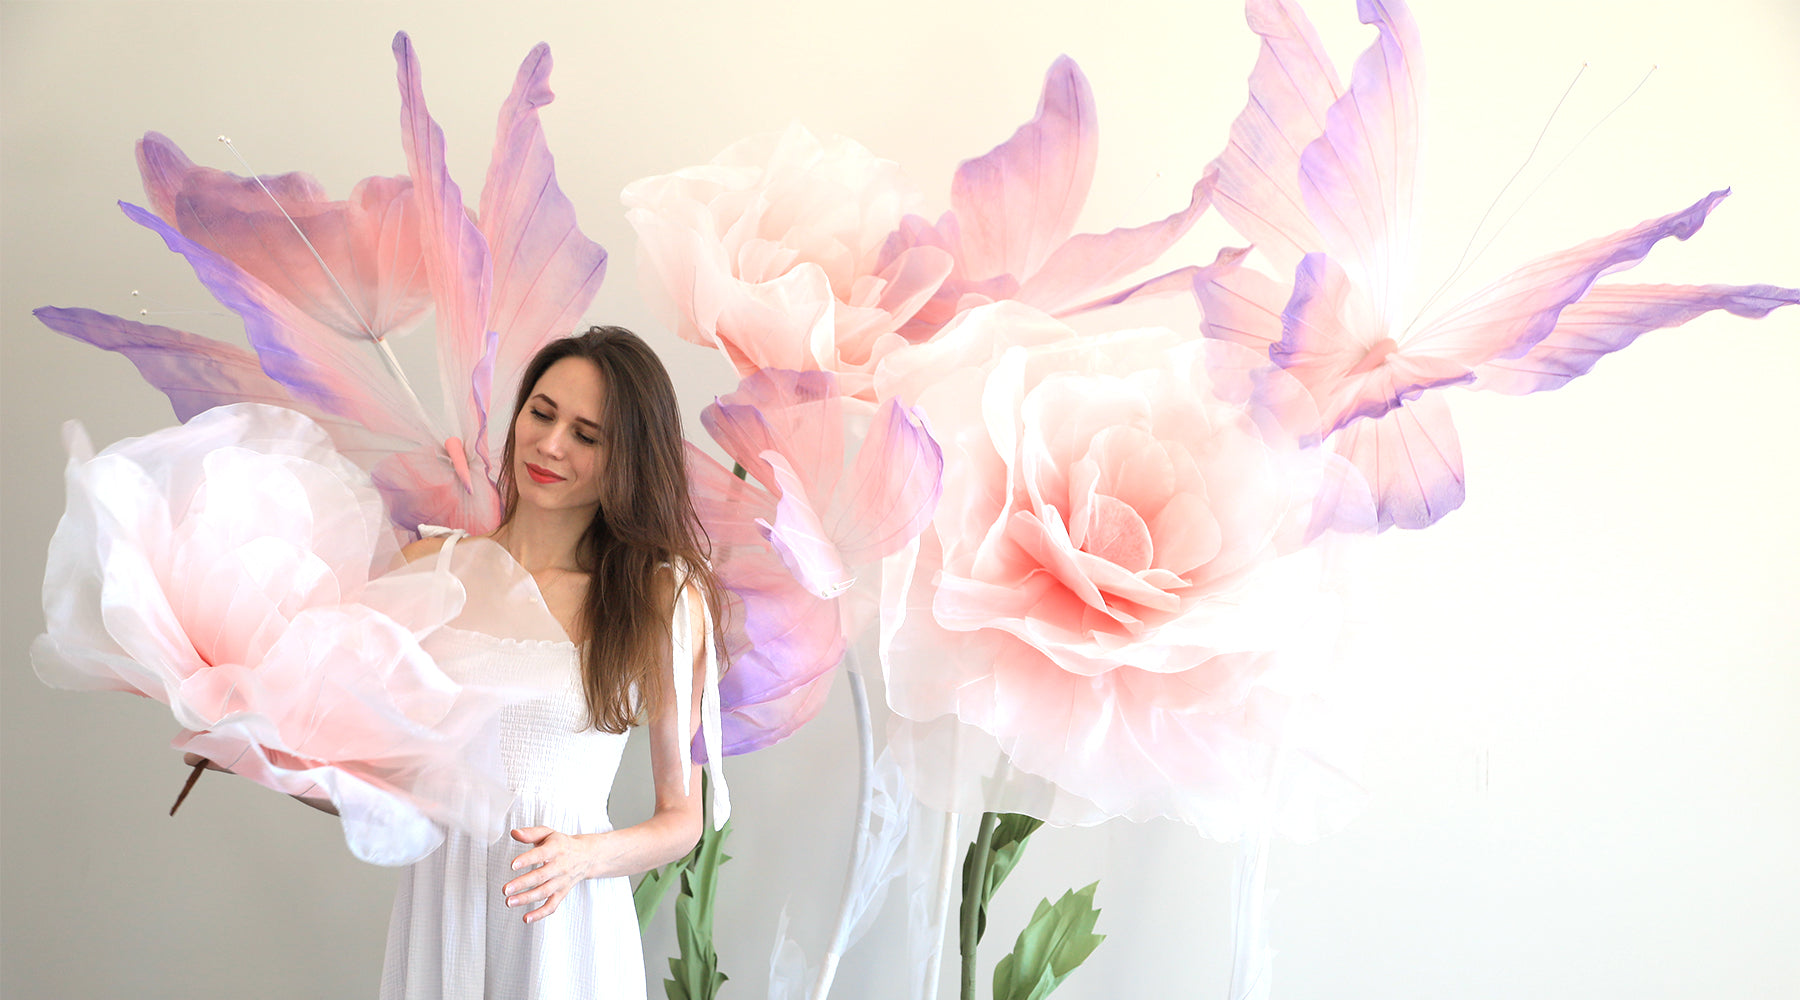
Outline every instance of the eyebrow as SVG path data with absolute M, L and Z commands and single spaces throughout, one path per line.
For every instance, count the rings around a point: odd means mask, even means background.
M 601 431 L 601 426 L 594 421 L 581 417 L 574 417 L 575 422 L 590 428 L 597 432 Z M 542 392 L 537 392 L 529 399 L 534 400 L 541 399 L 553 408 L 559 408 L 555 400 Z

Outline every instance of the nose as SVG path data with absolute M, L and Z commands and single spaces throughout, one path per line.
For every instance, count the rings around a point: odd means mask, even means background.
M 569 431 L 559 424 L 552 427 L 541 440 L 540 448 L 548 457 L 559 458 L 563 457 L 566 451 L 567 436 Z

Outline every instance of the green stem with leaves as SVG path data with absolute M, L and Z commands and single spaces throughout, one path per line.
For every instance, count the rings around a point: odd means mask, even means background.
M 975 1000 L 977 975 L 976 950 L 981 935 L 982 913 L 994 832 L 998 819 L 998 813 L 985 812 L 964 865 L 964 895 L 960 917 L 961 945 L 961 1000 Z

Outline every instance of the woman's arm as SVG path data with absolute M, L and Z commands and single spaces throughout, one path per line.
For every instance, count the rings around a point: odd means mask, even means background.
M 688 719 L 678 719 L 672 697 L 648 724 L 656 805 L 653 815 L 642 823 L 605 833 L 571 836 L 547 827 L 530 827 L 511 831 L 515 840 L 537 845 L 514 860 L 513 870 L 525 872 L 502 887 L 509 907 L 532 907 L 523 918 L 529 924 L 552 914 L 573 886 L 583 879 L 631 875 L 674 861 L 689 852 L 698 840 L 704 823 L 699 765 L 690 766 L 684 793 L 681 746 L 692 739 L 699 726 L 705 675 L 706 635 L 704 602 L 695 598 L 688 602 L 693 655 L 691 712 Z M 658 577 L 665 582 L 670 607 L 674 604 L 672 573 Z

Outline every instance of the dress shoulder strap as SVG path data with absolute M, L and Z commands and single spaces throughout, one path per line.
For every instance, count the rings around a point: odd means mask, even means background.
M 444 543 L 437 553 L 437 559 L 434 568 L 437 572 L 449 572 L 453 551 L 458 541 L 467 535 L 465 530 L 434 525 L 420 524 L 419 531 L 421 538 L 444 537 Z
M 713 827 L 719 830 L 730 817 L 730 797 L 722 770 L 721 710 L 719 688 L 719 666 L 711 616 L 703 597 L 678 578 L 679 583 L 671 626 L 672 649 L 671 653 L 672 677 L 677 718 L 684 721 L 691 718 L 693 677 L 692 618 L 697 608 L 703 622 L 703 678 L 700 732 L 711 789 Z M 689 791 L 692 756 L 691 741 L 684 740 L 680 743 L 684 792 Z

